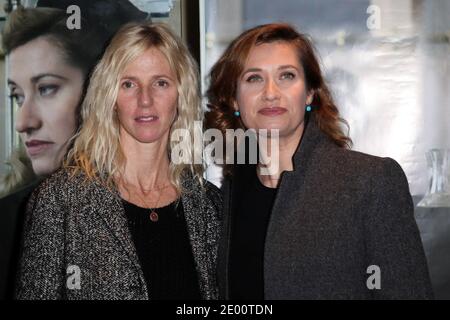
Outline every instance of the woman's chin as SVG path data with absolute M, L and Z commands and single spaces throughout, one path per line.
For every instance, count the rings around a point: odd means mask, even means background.
M 56 171 L 61 166 L 58 166 L 52 165 L 50 160 L 46 159 L 41 159 L 33 161 L 32 162 L 32 167 L 35 175 L 40 177 L 49 175 Z
M 275 130 L 280 131 L 284 130 L 285 127 L 286 126 L 281 123 L 271 122 L 266 122 L 268 123 L 263 123 L 257 126 L 257 131 L 262 130 Z
M 275 129 L 282 130 L 289 125 L 289 119 L 283 116 L 278 116 L 280 117 L 260 117 L 254 121 L 253 122 L 251 127 L 258 129 Z
M 164 135 L 153 134 L 151 135 L 141 135 L 134 138 L 141 143 L 143 143 L 148 144 L 157 142 L 162 140 L 163 136 Z

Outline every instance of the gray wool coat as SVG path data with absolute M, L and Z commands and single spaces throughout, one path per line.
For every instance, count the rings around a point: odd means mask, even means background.
M 151 287 L 147 288 L 144 277 L 133 242 L 121 200 L 117 192 L 112 192 L 98 183 L 90 181 L 86 182 L 83 173 L 72 177 L 67 169 L 61 169 L 42 183 L 33 194 L 27 206 L 27 216 L 25 221 L 23 251 L 21 256 L 16 289 L 16 298 L 21 299 L 151 299 Z M 219 189 L 207 182 L 204 192 L 194 179 L 185 179 L 183 183 L 185 188 L 191 192 L 181 197 L 199 282 L 200 291 L 203 299 L 217 299 L 216 262 L 220 219 L 221 195 Z
M 337 147 L 318 127 L 313 115 L 306 128 L 299 147 L 293 158 L 294 171 L 283 173 L 271 213 L 266 235 L 263 266 L 265 299 L 427 299 L 433 297 L 427 264 L 418 229 L 414 218 L 413 205 L 406 177 L 398 163 L 389 158 L 381 158 Z M 236 212 L 236 201 L 255 167 L 246 165 L 235 165 L 233 177 L 223 182 L 224 208 L 222 239 L 219 248 L 219 297 L 229 299 L 230 240 L 233 229 L 233 216 Z M 380 274 L 380 289 L 366 284 L 376 284 L 374 274 Z M 380 273 L 374 271 L 369 266 L 378 266 Z

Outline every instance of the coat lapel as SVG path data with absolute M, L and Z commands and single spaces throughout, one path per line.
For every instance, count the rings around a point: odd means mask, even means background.
M 274 202 L 271 215 L 268 226 L 267 236 L 270 240 L 270 232 L 274 232 L 272 226 L 274 221 L 279 221 L 282 213 L 287 213 L 286 210 L 282 210 L 281 207 L 288 203 L 292 196 L 292 190 L 296 190 L 298 193 L 303 187 L 306 173 L 311 163 L 312 155 L 319 147 L 326 152 L 326 151 L 335 146 L 329 139 L 320 129 L 316 122 L 314 113 L 312 113 L 306 123 L 305 129 L 298 147 L 292 159 L 293 163 L 293 171 L 286 171 L 282 173 L 277 193 Z
M 231 218 L 231 214 L 233 205 L 233 201 L 232 192 L 234 185 L 233 181 L 230 179 L 225 179 L 222 184 L 222 193 L 224 197 L 222 213 L 223 218 L 222 223 L 220 230 L 220 237 L 217 261 L 218 265 L 217 270 L 219 290 L 219 299 L 229 299 L 229 251 L 231 238 L 230 234 Z
M 212 299 L 211 294 L 214 284 L 210 282 L 211 277 L 211 273 L 215 271 L 209 268 L 210 263 L 213 258 L 207 247 L 208 243 L 208 223 L 206 213 L 206 209 L 205 196 L 201 193 L 203 192 L 201 186 L 191 177 L 184 179 L 183 184 L 185 190 L 189 190 L 189 193 L 182 195 L 181 199 L 182 203 L 192 250 L 198 276 L 201 291 L 203 299 Z
M 122 248 L 129 257 L 136 269 L 141 280 L 141 283 L 145 283 L 145 279 L 131 234 L 129 230 L 128 223 L 120 196 L 117 192 L 109 190 L 102 186 L 96 184 L 89 196 L 95 201 L 95 213 L 106 225 L 109 230 L 115 237 Z M 146 290 L 146 294 L 148 295 L 148 291 Z

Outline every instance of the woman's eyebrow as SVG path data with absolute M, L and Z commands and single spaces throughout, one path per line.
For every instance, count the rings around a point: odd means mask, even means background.
M 258 72 L 263 70 L 260 68 L 249 68 L 248 70 L 247 68 L 244 72 L 244 73 L 253 72 Z
M 120 80 L 126 79 L 129 80 L 138 81 L 139 79 L 137 77 L 129 75 L 124 75 L 120 77 Z
M 250 68 L 245 70 L 244 70 L 241 75 L 240 77 L 242 78 L 243 77 L 248 73 L 255 72 L 260 72 L 263 70 L 259 68 Z
M 299 69 L 295 66 L 293 65 L 283 65 L 278 68 L 279 70 L 290 69 L 292 68 L 297 70 Z
M 278 67 L 278 70 L 291 69 L 291 68 L 294 69 L 298 70 L 299 69 L 295 66 L 293 65 L 283 65 Z M 259 72 L 263 70 L 260 68 L 248 68 L 250 69 L 246 69 L 242 74 L 243 75 L 250 72 Z
M 153 79 L 166 78 L 172 81 L 175 81 L 175 79 L 171 76 L 167 74 L 162 73 L 160 74 L 156 74 L 151 76 L 150 78 L 153 80 Z M 140 81 L 139 77 L 132 76 L 130 75 L 126 75 L 126 74 L 122 76 L 121 75 L 120 80 L 122 80 L 126 79 L 138 82 Z
M 31 78 L 31 82 L 34 83 L 38 82 L 39 80 L 45 77 L 52 77 L 57 78 L 63 80 L 68 80 L 67 78 L 56 74 L 48 73 L 42 73 L 44 74 L 39 74 Z

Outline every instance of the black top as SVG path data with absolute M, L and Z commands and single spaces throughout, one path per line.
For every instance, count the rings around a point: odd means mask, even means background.
M 14 293 L 14 288 L 20 255 L 23 229 L 27 202 L 39 181 L 35 182 L 15 192 L 0 199 L 0 300 L 8 300 L 13 299 Z
M 251 179 L 247 181 L 247 187 L 241 190 L 245 190 L 240 196 L 238 200 L 236 213 L 234 216 L 233 231 L 231 243 L 230 272 L 230 299 L 264 299 L 264 281 L 263 274 L 264 246 L 267 228 L 273 203 L 277 189 L 270 188 L 266 187 L 260 182 L 255 170 Z
M 184 299 L 201 299 L 196 269 L 181 202 L 175 202 L 164 207 L 155 209 L 159 219 L 155 222 L 150 219 L 150 209 L 142 208 L 123 200 L 125 212 L 129 226 L 146 282 L 150 299 L 155 300 Z

